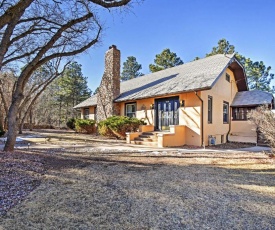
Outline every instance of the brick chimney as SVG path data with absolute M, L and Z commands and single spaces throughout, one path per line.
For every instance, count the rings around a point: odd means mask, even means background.
M 97 99 L 97 121 L 101 121 L 113 115 L 120 115 L 119 106 L 112 101 L 116 98 L 120 95 L 120 50 L 118 50 L 114 44 L 108 48 L 110 49 L 105 53 L 105 68 L 101 83 L 98 90 Z

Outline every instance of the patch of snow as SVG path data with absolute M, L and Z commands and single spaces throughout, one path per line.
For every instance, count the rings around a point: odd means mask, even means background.
M 157 151 L 153 151 L 155 152 L 152 152 L 152 154 L 159 154 L 161 153 Z

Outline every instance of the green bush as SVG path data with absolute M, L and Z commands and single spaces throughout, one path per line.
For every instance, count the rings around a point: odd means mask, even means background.
M 98 131 L 100 135 L 114 137 L 122 139 L 125 139 L 126 135 L 126 132 L 133 132 L 138 130 L 139 126 L 139 125 L 143 124 L 143 122 L 137 118 L 133 118 L 121 116 L 114 116 L 110 117 L 105 120 L 98 123 Z
M 75 118 L 71 118 L 66 122 L 66 126 L 71 129 L 74 130 L 75 130 L 75 125 L 76 119 Z
M 78 133 L 79 132 L 94 133 L 95 131 L 95 121 L 93 120 L 80 119 L 76 119 L 75 122 L 75 129 Z

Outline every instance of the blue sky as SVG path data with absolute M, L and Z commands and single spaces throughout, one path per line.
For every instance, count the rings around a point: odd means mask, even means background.
M 105 27 L 104 33 L 99 44 L 80 56 L 76 61 L 82 64 L 83 75 L 88 77 L 88 86 L 94 91 L 100 83 L 104 70 L 104 55 L 110 45 L 115 44 L 121 52 L 121 66 L 128 56 L 135 56 L 137 60 L 143 66 L 141 71 L 145 74 L 149 73 L 149 64 L 153 63 L 156 54 L 159 54 L 163 49 L 168 48 L 179 56 L 185 62 L 192 61 L 196 56 L 200 57 L 204 57 L 221 38 L 226 38 L 237 50 L 241 54 L 252 59 L 254 61 L 263 61 L 268 66 L 272 66 L 272 72 L 275 73 L 275 1 L 273 0 L 232 0 L 228 1 L 222 0 L 145 0 L 139 4 L 133 3 L 131 8 L 121 12 L 117 10 L 109 12 L 107 11 L 99 11 L 100 20 L 104 23 Z

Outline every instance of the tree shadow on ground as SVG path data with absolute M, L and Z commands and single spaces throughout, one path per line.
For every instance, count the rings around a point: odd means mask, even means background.
M 272 229 L 275 224 L 275 196 L 271 189 L 275 187 L 274 175 L 272 175 L 275 169 L 223 168 L 213 164 L 171 164 L 166 161 L 167 157 L 161 156 L 156 157 L 146 156 L 137 157 L 130 153 L 124 153 L 120 156 L 110 154 L 80 155 L 80 152 L 59 153 L 47 150 L 38 150 L 28 153 L 43 157 L 43 161 L 49 170 L 54 172 L 54 183 L 50 176 L 33 195 L 17 209 L 13 209 L 1 223 L 6 227 L 20 225 L 20 227 L 32 226 L 34 228 L 42 228 L 46 226 L 61 226 L 61 228 L 80 228 L 84 229 L 101 228 L 108 228 L 108 223 L 112 223 L 113 228 L 127 229 L 132 228 L 188 229 Z

